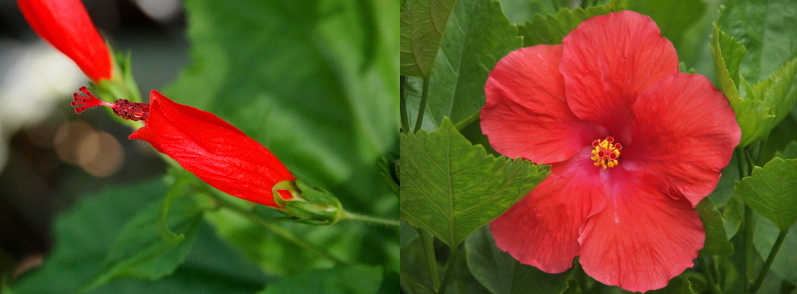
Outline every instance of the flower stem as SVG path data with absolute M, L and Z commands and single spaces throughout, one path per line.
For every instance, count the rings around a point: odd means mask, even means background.
M 398 220 L 386 219 L 377 217 L 373 217 L 364 215 L 355 214 L 344 210 L 342 216 L 342 220 L 348 220 L 364 222 L 383 225 L 399 227 L 401 222 Z
M 413 134 L 414 133 L 420 130 L 423 120 L 424 113 L 426 106 L 429 87 L 430 81 L 428 77 L 423 79 L 424 84 L 423 85 L 423 89 L 420 103 L 419 104 L 418 114 L 414 128 Z
M 445 273 L 444 275 L 444 279 L 437 293 L 438 294 L 444 294 L 453 274 L 453 271 L 458 253 L 458 246 L 450 246 L 450 256 L 447 264 Z
M 748 293 L 754 294 L 759 288 L 763 282 L 767 273 L 769 270 L 776 255 L 784 241 L 787 234 L 788 234 L 789 230 L 781 230 L 768 256 L 766 261 L 757 278 L 753 285 L 748 289 Z
M 208 194 L 221 206 L 239 214 L 265 229 L 277 235 L 299 247 L 303 248 L 320 256 L 331 261 L 336 264 L 345 264 L 347 263 L 325 251 L 299 238 L 289 231 L 277 226 L 272 225 L 275 223 L 293 220 L 290 218 L 265 219 L 250 210 L 244 209 L 226 200 L 212 192 L 206 194 Z
M 437 267 L 437 263 L 434 249 L 433 240 L 430 233 L 423 229 L 416 227 L 416 229 L 423 247 L 427 267 L 432 284 L 434 289 L 440 289 L 440 281 Z
M 704 275 L 709 286 L 709 288 L 712 294 L 722 294 L 721 289 L 717 285 L 713 277 L 711 269 L 706 261 L 705 262 L 704 256 L 700 255 L 697 259 L 698 263 L 701 268 Z
M 406 102 L 407 104 L 407 95 L 408 91 L 404 89 L 407 85 L 407 76 L 401 76 L 400 79 L 401 86 L 400 89 L 401 93 L 400 94 L 400 104 L 401 126 L 404 133 L 409 132 L 409 120 L 407 107 Z
M 744 284 L 744 289 L 750 289 L 749 284 L 753 278 L 754 264 L 753 264 L 755 256 L 754 257 L 755 251 L 753 241 L 754 218 L 753 211 L 749 206 L 750 205 L 745 205 L 744 214 L 744 241 L 744 276 L 743 280 Z

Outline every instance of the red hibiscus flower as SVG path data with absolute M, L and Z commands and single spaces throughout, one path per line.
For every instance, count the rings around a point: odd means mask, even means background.
M 279 159 L 263 146 L 233 126 L 211 113 L 188 106 L 176 103 L 154 90 L 150 94 L 150 104 L 133 103 L 121 98 L 114 103 L 105 102 L 98 99 L 83 86 L 80 90 L 85 96 L 75 93 L 73 104 L 77 114 L 92 106 L 106 106 L 114 109 L 114 113 L 128 120 L 143 120 L 145 125 L 130 135 L 129 139 L 139 139 L 149 142 L 155 149 L 177 161 L 181 166 L 212 186 L 228 194 L 253 202 L 276 208 L 282 208 L 281 201 L 293 198 L 292 192 L 297 192 L 293 183 L 295 178 Z M 272 191 L 276 191 L 281 196 L 275 198 Z
M 85 8 L 80 0 L 19 0 L 18 5 L 24 16 L 35 32 L 57 49 L 73 60 L 92 81 L 108 80 L 112 78 L 113 69 L 112 56 L 107 46 L 93 24 Z
M 509 157 L 520 157 L 551 166 L 551 174 L 527 196 L 490 224 L 497 245 L 520 261 L 550 273 L 558 273 L 569 269 L 576 255 L 585 272 L 600 282 L 633 291 L 644 291 L 665 287 L 670 279 L 691 266 L 706 238 L 700 218 L 693 208 L 714 189 L 742 134 L 727 100 L 705 76 L 680 74 L 676 51 L 650 18 L 629 10 L 586 20 L 563 40 L 563 45 L 529 47 L 512 52 L 501 60 L 490 74 L 485 89 L 487 101 L 481 113 L 481 126 L 495 150 Z

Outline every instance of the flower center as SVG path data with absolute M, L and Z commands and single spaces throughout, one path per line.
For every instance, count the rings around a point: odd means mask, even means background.
M 618 165 L 620 161 L 618 161 L 622 147 L 620 143 L 614 143 L 614 138 L 609 136 L 602 140 L 597 140 L 593 141 L 592 145 L 594 148 L 591 152 L 593 156 L 590 159 L 594 161 L 594 165 L 602 167 L 604 169 L 613 167 Z

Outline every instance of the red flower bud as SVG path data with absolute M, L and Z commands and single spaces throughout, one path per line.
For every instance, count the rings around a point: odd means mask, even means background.
M 149 142 L 155 149 L 177 161 L 181 166 L 212 186 L 228 194 L 253 202 L 277 208 L 282 208 L 275 200 L 272 190 L 279 192 L 279 199 L 286 200 L 294 197 L 291 192 L 298 193 L 292 183 L 283 183 L 274 188 L 278 183 L 296 180 L 279 159 L 263 146 L 230 124 L 211 113 L 189 106 L 176 103 L 154 90 L 150 94 L 150 104 L 133 103 L 121 98 L 114 103 L 105 102 L 96 98 L 84 88 L 79 89 L 87 96 L 75 94 L 73 103 L 78 113 L 92 106 L 105 106 L 113 108 L 115 113 L 121 117 L 131 120 L 143 120 L 146 125 L 130 135 L 129 139 L 139 139 Z
M 91 80 L 95 82 L 112 78 L 113 69 L 112 56 L 108 48 L 92 22 L 85 8 L 80 0 L 19 0 L 18 4 L 22 13 L 35 32 L 57 49 L 72 59 Z

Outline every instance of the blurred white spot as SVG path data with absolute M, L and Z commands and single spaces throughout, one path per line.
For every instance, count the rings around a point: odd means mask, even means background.
M 180 0 L 136 0 L 135 2 L 142 10 L 146 14 L 152 18 L 161 22 L 167 22 L 173 19 L 178 16 L 181 9 L 181 4 Z
M 112 175 L 119 170 L 122 165 L 124 157 L 124 150 L 119 141 L 111 135 L 105 132 L 96 130 L 84 121 L 75 121 L 62 124 L 59 128 L 54 137 L 53 144 L 58 155 L 63 161 L 78 165 L 87 172 L 98 177 L 104 177 Z
M 86 78 L 76 65 L 67 57 L 42 41 L 31 44 L 16 42 L 1 41 L 0 47 L 0 172 L 4 169 L 8 136 L 15 133 L 21 127 L 34 124 L 51 115 L 55 103 L 65 103 L 70 93 L 75 91 L 80 85 L 86 83 Z

